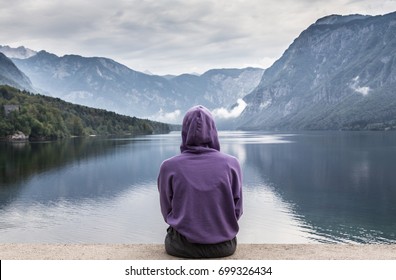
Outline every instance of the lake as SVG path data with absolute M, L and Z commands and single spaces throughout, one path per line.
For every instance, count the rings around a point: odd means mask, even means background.
M 243 171 L 244 213 L 240 221 L 240 232 L 237 239 L 241 243 L 396 243 L 396 132 L 310 132 L 282 133 L 226 131 L 220 133 L 221 150 L 239 158 Z M 164 135 L 154 135 L 125 138 L 76 138 L 63 141 L 36 143 L 0 143 L 0 243 L 24 242 L 55 243 L 162 243 L 167 226 L 161 216 L 156 181 L 160 164 L 163 160 L 179 153 L 180 131 Z

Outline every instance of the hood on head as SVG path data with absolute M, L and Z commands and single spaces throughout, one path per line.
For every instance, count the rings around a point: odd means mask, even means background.
M 184 117 L 182 127 L 182 143 L 180 148 L 182 152 L 186 150 L 197 150 L 197 147 L 211 148 L 220 151 L 220 146 L 218 138 L 217 129 L 213 118 L 209 110 L 203 106 L 199 105 L 191 108 L 187 111 Z

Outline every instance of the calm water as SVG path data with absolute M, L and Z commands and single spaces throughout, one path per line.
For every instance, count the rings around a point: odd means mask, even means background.
M 326 242 L 349 243 L 396 243 L 396 132 L 318 132 L 282 134 L 247 132 L 221 132 L 222 150 L 239 158 L 244 171 L 244 213 L 240 223 L 239 243 L 305 243 Z M 0 242 L 91 243 L 163 243 L 166 226 L 160 214 L 156 181 L 159 166 L 163 160 L 178 153 L 180 140 L 179 132 L 166 135 L 145 136 L 127 139 L 76 139 L 60 142 L 21 144 L 0 143 Z

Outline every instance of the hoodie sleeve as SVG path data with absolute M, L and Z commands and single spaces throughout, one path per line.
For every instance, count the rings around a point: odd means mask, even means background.
M 242 173 L 240 165 L 237 159 L 235 157 L 235 163 L 234 167 L 232 171 L 232 189 L 234 198 L 235 210 L 235 214 L 238 220 L 242 216 L 243 212 L 243 208 L 242 187 Z
M 166 161 L 162 163 L 157 181 L 158 188 L 160 197 L 160 204 L 161 212 L 165 221 L 166 222 L 167 222 L 167 218 L 169 214 L 172 210 L 172 200 L 173 196 L 172 181 L 172 175 L 169 171 L 167 167 Z

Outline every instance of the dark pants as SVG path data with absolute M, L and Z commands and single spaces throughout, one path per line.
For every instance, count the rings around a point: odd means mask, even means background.
M 188 241 L 185 237 L 171 227 L 167 228 L 167 234 L 165 240 L 165 246 L 166 252 L 170 255 L 183 258 L 192 258 L 196 259 L 201 258 L 219 258 L 228 256 L 232 255 L 235 251 L 237 246 L 237 242 L 236 237 L 231 240 L 215 244 L 204 244 L 192 243 Z

